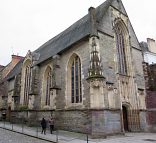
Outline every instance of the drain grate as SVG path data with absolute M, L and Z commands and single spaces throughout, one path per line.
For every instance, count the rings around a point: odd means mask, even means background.
M 152 139 L 144 139 L 144 141 L 156 142 L 156 140 Z

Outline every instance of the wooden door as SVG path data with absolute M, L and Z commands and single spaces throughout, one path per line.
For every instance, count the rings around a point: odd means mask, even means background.
M 123 123 L 125 132 L 126 131 L 128 131 L 128 112 L 126 107 L 124 106 L 122 106 L 123 118 Z

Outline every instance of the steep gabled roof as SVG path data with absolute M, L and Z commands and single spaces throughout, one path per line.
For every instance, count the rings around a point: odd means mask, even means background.
M 80 40 L 84 37 L 88 35 L 89 35 L 89 16 L 87 15 L 75 23 L 67 29 L 61 33 L 44 44 L 36 50 L 33 52 L 36 52 L 40 54 L 40 57 L 38 63 L 40 63 L 56 54 L 61 51 L 64 50 L 76 42 Z
M 2 71 L 5 67 L 6 66 L 0 65 L 0 71 Z
M 106 1 L 100 5 L 96 8 L 96 15 L 97 21 L 100 21 L 101 20 L 103 16 L 106 12 L 108 8 L 111 4 L 113 0 L 108 0 Z
M 53 38 L 48 41 L 36 50 L 33 52 L 37 53 L 41 54 L 40 55 L 39 59 L 36 64 L 38 64 L 46 60 L 60 52 L 66 49 L 78 41 L 85 37 L 90 35 L 90 17 L 88 13 L 87 15 L 82 18 L 76 22 L 64 31 L 59 34 Z M 102 16 L 103 16 L 105 12 L 108 8 L 112 1 L 113 0 L 108 0 L 96 8 L 96 12 L 97 20 L 100 20 Z
M 21 59 L 11 71 L 7 76 L 6 79 L 9 80 L 13 78 L 21 72 L 22 64 L 24 60 L 25 59 Z
M 33 53 L 37 53 L 40 55 L 39 58 L 39 59 L 36 64 L 39 64 L 53 56 L 62 51 L 68 48 L 75 43 L 85 37 L 90 35 L 90 15 L 88 14 L 76 22 L 68 28 L 53 38 L 48 41 L 40 47 L 33 52 Z M 100 20 L 101 16 L 102 17 L 109 6 L 111 4 L 112 0 L 108 0 L 96 8 L 96 14 L 97 20 Z M 16 65 L 8 75 L 7 78 L 7 80 L 11 80 L 13 78 L 21 72 L 21 69 L 24 59 L 23 59 Z

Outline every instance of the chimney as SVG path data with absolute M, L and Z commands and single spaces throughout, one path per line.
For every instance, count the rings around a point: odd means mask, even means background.
M 96 9 L 94 7 L 90 7 L 88 10 L 90 18 L 90 35 L 91 37 L 94 36 L 98 37 L 97 30 L 96 17 Z
M 155 53 L 156 53 L 156 43 L 154 39 L 148 38 L 147 37 L 147 42 L 149 51 Z
M 16 65 L 19 61 L 23 59 L 25 57 L 23 57 L 16 55 L 12 55 L 12 61 L 10 61 L 14 64 L 13 65 L 15 64 Z
M 12 60 L 20 60 L 24 58 L 24 57 L 16 55 L 12 55 Z

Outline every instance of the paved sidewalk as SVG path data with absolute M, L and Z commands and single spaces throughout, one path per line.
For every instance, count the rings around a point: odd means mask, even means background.
M 13 124 L 13 125 L 8 122 L 0 122 L 0 128 L 3 128 L 12 131 L 35 137 L 40 139 L 56 143 L 56 142 L 61 143 L 87 143 L 86 139 L 86 135 L 84 134 L 72 132 L 64 131 L 60 130 L 58 131 L 54 131 L 53 135 L 49 133 L 49 131 L 48 129 L 46 135 L 42 134 L 41 133 L 41 128 L 29 127 L 22 125 L 17 124 Z M 121 135 L 107 137 L 106 139 L 92 139 L 90 137 L 88 143 L 156 143 L 156 134 L 154 133 L 126 133 L 125 136 Z

